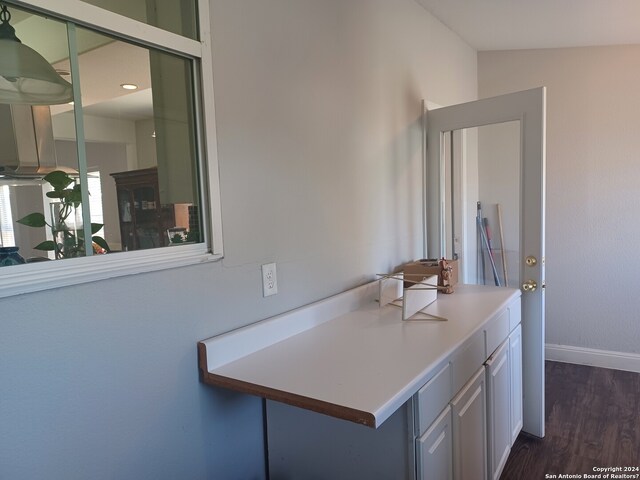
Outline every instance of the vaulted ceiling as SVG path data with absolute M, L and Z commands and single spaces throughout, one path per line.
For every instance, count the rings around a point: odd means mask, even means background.
M 478 51 L 541 48 L 634 44 L 640 44 L 640 1 L 636 0 L 416 0 L 438 19 L 454 31 L 470 45 Z

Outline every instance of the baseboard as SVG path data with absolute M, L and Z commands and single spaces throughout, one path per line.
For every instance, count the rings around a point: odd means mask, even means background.
M 609 351 L 562 345 L 545 344 L 545 354 L 546 360 L 594 366 L 598 367 L 629 371 L 640 373 L 640 354 Z

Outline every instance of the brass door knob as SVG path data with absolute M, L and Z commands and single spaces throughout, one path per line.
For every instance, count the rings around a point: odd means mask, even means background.
M 536 281 L 534 280 L 527 280 L 529 281 L 525 281 L 522 285 L 522 289 L 526 292 L 532 292 L 536 290 L 538 285 Z

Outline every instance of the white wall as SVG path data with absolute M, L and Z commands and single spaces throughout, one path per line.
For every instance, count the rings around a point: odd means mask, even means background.
M 122 278 L 0 300 L 0 426 L 0 477 L 15 479 L 143 479 L 264 479 L 261 401 L 202 385 L 198 380 L 196 342 L 366 282 L 376 274 L 421 255 L 421 163 L 420 100 L 424 98 L 443 105 L 476 98 L 476 52 L 411 0 L 213 0 L 214 62 L 225 249 L 226 257 L 220 262 Z M 279 294 L 262 298 L 260 264 L 273 261 L 278 263 Z
M 90 115 L 83 115 L 84 123 L 85 139 L 90 142 L 109 143 L 118 143 L 126 145 L 127 161 L 127 169 L 132 170 L 138 168 L 137 152 L 138 154 L 136 130 L 136 122 L 129 120 L 118 118 L 98 117 Z M 66 112 L 52 116 L 52 123 L 55 140 L 75 140 L 76 136 L 75 129 L 75 121 L 73 112 Z
M 156 145 L 154 133 L 155 132 L 154 119 L 150 119 L 146 120 L 140 120 L 135 122 L 136 149 L 137 155 L 137 169 L 149 168 L 157 166 L 158 164 L 156 152 Z
M 640 45 L 628 46 L 493 52 L 479 52 L 478 57 L 479 95 L 485 97 L 544 85 L 548 87 L 547 108 L 547 343 L 620 352 L 640 353 L 638 318 L 640 298 L 636 291 L 640 260 L 638 252 L 640 197 L 640 175 L 638 121 L 640 107 Z
M 483 216 L 487 218 L 490 227 L 492 248 L 495 248 L 494 257 L 496 268 L 501 285 L 519 289 L 520 264 L 522 256 L 520 252 L 520 200 L 521 191 L 520 184 L 521 126 L 519 120 L 477 127 L 478 143 L 478 198 L 482 201 Z M 504 246 L 500 245 L 500 235 L 497 208 L 497 203 L 501 204 Z M 487 284 L 494 284 L 494 278 L 489 260 L 485 260 Z M 504 283 L 504 272 L 501 248 L 505 249 L 506 268 L 508 285 Z

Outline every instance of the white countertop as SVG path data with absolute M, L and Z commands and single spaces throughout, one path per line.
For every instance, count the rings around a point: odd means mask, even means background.
M 402 309 L 389 305 L 379 309 L 377 302 L 370 302 L 359 308 L 231 361 L 211 368 L 207 367 L 206 354 L 206 341 L 200 344 L 200 362 L 205 382 L 287 403 L 367 425 L 377 427 L 411 397 L 435 372 L 436 368 L 498 312 L 520 295 L 518 290 L 495 287 L 458 285 L 454 294 L 439 294 L 436 302 L 423 311 L 445 318 L 449 321 L 401 321 Z

